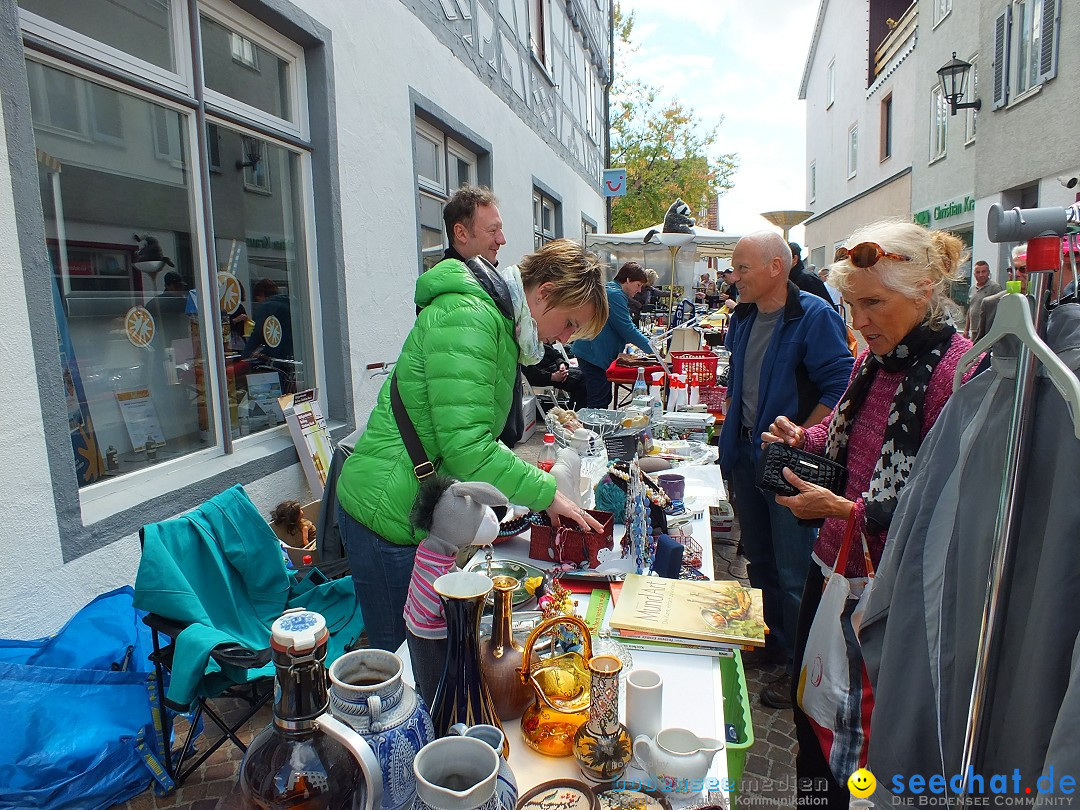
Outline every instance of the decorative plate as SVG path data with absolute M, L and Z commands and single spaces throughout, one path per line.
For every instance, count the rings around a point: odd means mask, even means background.
M 556 779 L 538 785 L 521 796 L 516 804 L 516 810 L 600 810 L 600 805 L 596 795 L 590 787 L 583 782 L 572 779 Z
M 477 553 L 464 570 L 471 572 L 476 572 L 491 576 L 508 576 L 518 580 L 519 584 L 513 593 L 512 603 L 515 607 L 529 601 L 532 597 L 525 588 L 524 583 L 526 578 L 543 577 L 543 571 L 531 565 L 510 560 L 500 559 L 492 559 L 490 573 L 483 553 Z
M 612 789 L 598 793 L 597 797 L 599 801 L 601 810 L 671 810 L 669 802 L 660 794 L 646 791 Z

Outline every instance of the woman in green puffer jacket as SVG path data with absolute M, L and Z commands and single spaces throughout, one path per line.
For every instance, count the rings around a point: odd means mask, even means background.
M 556 490 L 553 476 L 522 460 L 497 440 L 510 412 L 518 364 L 531 365 L 542 359 L 544 342 L 596 335 L 609 317 L 602 265 L 575 241 L 555 240 L 513 266 L 497 270 L 479 257 L 468 262 L 446 259 L 418 278 L 414 301 L 421 310 L 404 344 L 394 371 L 402 400 L 429 459 L 442 474 L 464 481 L 483 481 L 498 487 L 512 503 L 547 512 L 556 523 L 565 518 L 586 526 L 596 523 Z M 337 491 L 340 504 L 339 520 L 371 646 L 395 650 L 406 637 L 403 613 L 416 547 L 425 534 L 411 526 L 409 516 L 419 485 L 390 406 L 390 379 L 383 386 L 364 432 L 341 471 Z

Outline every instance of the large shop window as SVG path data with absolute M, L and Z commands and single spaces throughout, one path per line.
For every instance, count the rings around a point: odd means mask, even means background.
M 452 193 L 463 186 L 477 184 L 478 155 L 439 129 L 423 121 L 417 120 L 414 137 L 414 148 L 419 198 L 420 232 L 420 247 L 423 271 L 428 270 L 440 261 L 448 243 L 442 216 L 444 206 Z
M 200 9 L 201 54 L 184 51 L 188 64 L 155 63 L 191 76 L 197 56 L 205 65 L 208 113 L 167 93 L 157 96 L 145 81 L 123 82 L 125 62 L 110 60 L 107 78 L 27 51 L 27 73 L 66 401 L 79 485 L 111 486 L 109 478 L 141 474 L 169 462 L 227 453 L 248 436 L 273 430 L 283 422 L 277 396 L 317 385 L 312 320 L 313 267 L 309 253 L 311 183 L 308 151 L 295 144 L 304 134 L 306 114 L 298 104 L 303 51 L 231 7 L 217 4 Z M 107 46 L 129 48 L 146 62 L 175 50 L 177 2 L 140 3 L 137 14 L 129 4 L 88 3 L 108 10 L 108 25 L 69 4 L 23 0 L 23 6 L 69 38 L 90 37 Z

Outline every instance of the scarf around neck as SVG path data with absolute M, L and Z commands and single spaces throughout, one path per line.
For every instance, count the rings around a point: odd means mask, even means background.
M 849 439 L 853 423 L 866 398 L 879 369 L 892 373 L 903 372 L 904 376 L 890 405 L 880 456 L 872 474 L 867 492 L 863 494 L 866 505 L 866 524 L 869 531 L 880 533 L 888 529 L 897 505 L 898 497 L 906 482 L 922 441 L 922 427 L 925 399 L 933 372 L 945 354 L 956 330 L 951 324 L 935 330 L 924 321 L 905 336 L 893 350 L 884 355 L 868 354 L 837 408 L 829 427 L 825 448 L 827 457 L 846 466 Z
M 519 361 L 522 365 L 531 366 L 540 362 L 544 354 L 544 347 L 538 336 L 537 326 L 528 305 L 520 273 L 515 264 L 496 270 L 506 283 L 510 293 L 514 314 L 515 339 L 519 349 Z

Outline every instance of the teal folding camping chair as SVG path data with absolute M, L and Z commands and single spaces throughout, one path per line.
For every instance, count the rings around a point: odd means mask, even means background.
M 269 651 L 270 626 L 287 608 L 302 607 L 323 614 L 331 633 L 326 666 L 357 642 L 364 626 L 350 577 L 329 581 L 315 568 L 302 577 L 287 570 L 278 540 L 240 485 L 236 485 L 179 518 L 146 525 L 141 531 L 142 556 L 135 586 L 135 606 L 150 613 L 144 621 L 155 631 L 152 659 L 160 683 L 168 683 L 158 721 L 165 741 L 172 740 L 172 712 L 193 712 L 191 726 L 183 745 L 175 751 L 165 744 L 165 767 L 178 786 L 227 740 L 246 751 L 237 731 L 270 699 L 273 671 Z M 204 716 L 220 728 L 223 735 L 184 768 Z M 239 697 L 250 705 L 242 717 L 230 723 L 210 702 L 224 696 Z M 160 636 L 168 637 L 168 643 L 161 647 Z

